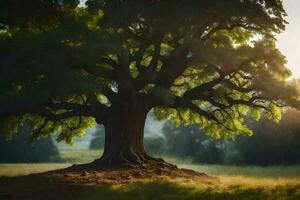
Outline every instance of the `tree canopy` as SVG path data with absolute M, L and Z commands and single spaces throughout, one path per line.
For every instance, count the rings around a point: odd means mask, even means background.
M 252 134 L 251 130 L 244 124 L 244 116 L 249 115 L 258 120 L 263 117 L 279 121 L 283 106 L 299 107 L 299 91 L 295 82 L 287 81 L 292 73 L 286 67 L 286 59 L 276 47 L 276 35 L 284 30 L 286 23 L 285 19 L 286 13 L 280 0 L 159 0 L 88 0 L 85 7 L 78 7 L 78 1 L 57 0 L 53 1 L 30 0 L 25 2 L 17 1 L 5 1 L 1 4 L 0 15 L 0 118 L 0 132 L 9 137 L 23 124 L 27 124 L 31 130 L 33 139 L 55 132 L 59 134 L 59 139 L 71 143 L 73 136 L 80 135 L 95 122 L 106 125 L 112 118 L 125 110 L 125 117 L 142 108 L 146 113 L 153 108 L 157 119 L 169 119 L 176 124 L 197 124 L 208 134 L 215 137 L 232 136 L 242 133 Z

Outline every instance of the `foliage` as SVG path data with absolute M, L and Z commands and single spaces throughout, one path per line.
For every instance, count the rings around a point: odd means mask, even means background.
M 237 152 L 236 156 L 240 159 L 235 159 L 235 163 L 249 165 L 247 164 L 258 165 L 291 164 L 296 164 L 300 163 L 300 156 L 299 158 L 300 148 L 299 144 L 300 140 L 300 127 L 298 121 L 300 113 L 294 110 L 289 110 L 284 113 L 282 121 L 278 124 L 270 121 L 262 121 L 257 124 L 251 124 L 255 133 L 252 137 L 248 138 L 243 137 L 239 137 L 233 142 L 234 148 Z
M 252 135 L 252 131 L 244 124 L 244 115 L 250 115 L 256 119 L 263 117 L 280 121 L 282 106 L 299 107 L 298 96 L 299 92 L 296 83 L 289 84 L 286 80 L 292 73 L 285 67 L 286 59 L 275 46 L 275 35 L 283 31 L 286 23 L 284 19 L 286 14 L 280 0 L 211 0 L 161 0 L 135 0 L 88 0 L 85 7 L 78 7 L 78 0 L 43 1 L 39 0 L 26 1 L 26 6 L 18 1 L 6 1 L 1 3 L 0 16 L 1 31 L 0 36 L 0 131 L 9 139 L 22 124 L 28 124 L 32 133 L 31 140 L 55 132 L 60 133 L 59 139 L 71 144 L 73 136 L 81 136 L 85 129 L 96 123 L 107 125 L 116 113 L 143 110 L 147 112 L 154 107 L 157 119 L 169 119 L 176 125 L 196 124 L 208 135 L 216 137 L 226 136 L 232 137 L 238 134 Z
M 57 22 L 62 16 L 62 11 L 68 8 L 73 8 L 77 6 L 80 0 L 57 0 L 53 1 L 33 0 L 22 1 L 14 0 L 3 0 L 0 10 L 0 29 L 15 28 L 36 28 L 36 27 L 40 28 L 53 23 Z
M 165 151 L 165 154 L 181 158 L 190 158 L 193 162 L 212 163 L 223 163 L 223 157 L 224 152 L 222 147 L 224 140 L 219 140 L 213 139 L 207 136 L 201 131 L 200 132 L 199 127 L 194 125 L 185 127 L 181 126 L 177 128 L 167 122 L 163 128 L 163 132 L 167 145 L 167 151 Z
M 162 155 L 166 153 L 167 149 L 167 145 L 165 140 L 164 137 L 158 136 L 148 136 L 150 137 L 145 137 L 144 141 L 145 149 L 150 155 L 162 156 Z
M 27 127 L 22 127 L 18 132 L 12 139 L 11 141 L 5 141 L 3 137 L 0 138 L 0 163 L 15 163 L 48 162 L 55 162 L 59 161 L 59 152 L 53 141 L 51 137 L 47 136 L 47 137 L 35 142 L 35 143 L 30 145 L 27 141 L 29 136 Z

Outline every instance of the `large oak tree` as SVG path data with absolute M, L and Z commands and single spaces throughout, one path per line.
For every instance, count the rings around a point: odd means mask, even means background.
M 95 122 L 105 126 L 105 144 L 103 156 L 95 163 L 110 164 L 119 164 L 124 162 L 143 163 L 153 159 L 145 152 L 143 142 L 143 131 L 147 114 L 152 108 L 158 119 L 170 119 L 176 124 L 198 124 L 207 134 L 217 137 L 253 133 L 243 124 L 245 115 L 250 115 L 256 119 L 264 117 L 279 121 L 282 107 L 287 106 L 299 107 L 298 90 L 295 83 L 286 81 L 292 73 L 285 67 L 286 59 L 275 46 L 275 36 L 284 30 L 286 22 L 284 18 L 286 14 L 283 8 L 281 0 L 111 0 L 88 0 L 85 7 L 78 7 L 78 1 L 64 0 L 49 1 L 31 0 L 22 6 L 22 1 L 7 1 L 1 2 L 0 23 L 1 27 L 0 38 L 0 102 L 1 132 L 9 137 L 23 124 L 30 126 L 32 140 L 53 133 L 59 134 L 58 139 L 71 143 L 73 137 L 80 135 Z

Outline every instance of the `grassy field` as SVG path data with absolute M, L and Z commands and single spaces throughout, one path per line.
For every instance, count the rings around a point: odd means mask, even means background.
M 0 164 L 0 176 L 11 177 L 18 176 L 27 175 L 35 173 L 39 173 L 53 170 L 57 169 L 61 169 L 70 166 L 70 164 L 66 163 L 65 164 L 59 163 L 43 163 L 29 164 L 26 163 L 22 164 Z
M 69 163 L 87 163 L 92 161 L 97 158 L 99 158 L 102 154 L 102 150 L 96 150 L 78 149 L 62 149 L 64 150 L 60 150 L 60 157 L 62 161 L 62 162 Z
M 196 171 L 203 172 L 209 175 L 218 177 L 223 184 L 233 186 L 231 185 L 260 186 L 273 186 L 296 185 L 300 184 L 300 166 L 277 166 L 269 167 L 247 166 L 240 167 L 236 166 L 209 165 L 180 164 L 177 166 L 181 168 L 192 169 Z M 0 176 L 9 176 L 9 177 L 25 175 L 36 173 L 44 172 L 52 170 L 65 168 L 72 165 L 68 163 L 38 163 L 36 164 L 0 164 Z
M 183 200 L 300 200 L 300 185 L 281 185 L 279 184 L 270 186 L 268 185 L 263 186 L 259 185 L 254 187 L 252 182 L 251 185 L 238 184 L 238 185 L 225 184 L 219 185 L 205 185 L 197 183 L 182 183 L 169 181 L 167 182 L 160 182 L 136 184 L 132 184 L 120 186 L 103 186 L 103 185 L 94 187 L 88 194 L 82 196 L 82 199 L 87 200 L 95 200 L 100 198 L 98 197 L 103 197 L 103 199 L 128 199 L 132 200 L 136 199 L 145 200 L 159 199 L 166 200 L 170 199 Z M 268 182 L 264 182 L 264 184 L 268 184 Z
M 217 176 L 220 180 L 220 183 L 214 184 L 207 184 L 190 181 L 180 182 L 172 180 L 167 180 L 163 182 L 153 182 L 139 183 L 120 185 L 113 185 L 73 186 L 61 186 L 47 185 L 42 188 L 36 188 L 37 186 L 28 187 L 26 191 L 35 191 L 55 193 L 55 190 L 59 190 L 64 197 L 49 197 L 49 199 L 60 199 L 91 200 L 106 199 L 110 200 L 129 199 L 150 200 L 155 199 L 202 200 L 269 200 L 300 200 L 300 166 L 277 166 L 269 167 L 247 166 L 240 167 L 234 166 L 208 165 L 196 165 L 183 161 L 178 161 L 168 158 L 166 160 L 175 163 L 180 167 L 196 170 L 213 176 Z M 17 176 L 63 168 L 72 165 L 67 163 L 56 164 L 48 164 L 0 164 L 0 176 Z M 91 161 L 100 154 L 98 151 L 89 152 L 81 151 L 76 152 L 72 151 L 65 151 L 60 155 L 66 161 L 79 163 L 78 157 L 81 157 L 80 162 L 84 161 Z M 2 191 L 0 186 L 0 200 L 18 199 L 5 196 L 5 191 Z M 30 193 L 22 195 L 22 200 L 31 199 Z

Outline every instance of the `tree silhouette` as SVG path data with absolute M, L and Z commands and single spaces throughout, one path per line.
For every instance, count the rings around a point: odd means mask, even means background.
M 280 0 L 207 0 L 88 0 L 85 7 L 76 7 L 76 1 L 52 1 L 53 6 L 45 6 L 52 9 L 37 15 L 18 14 L 15 6 L 8 1 L 3 3 L 10 12 L 1 12 L 0 78 L 1 132 L 8 137 L 24 123 L 31 127 L 32 139 L 54 132 L 60 132 L 59 139 L 71 143 L 73 136 L 80 135 L 95 122 L 105 126 L 105 143 L 103 156 L 94 162 L 99 164 L 142 163 L 153 160 L 144 150 L 143 139 L 143 131 L 147 113 L 153 108 L 157 119 L 170 119 L 176 124 L 197 124 L 209 135 L 217 137 L 224 136 L 232 136 L 239 133 L 252 134 L 251 130 L 244 125 L 243 115 L 250 114 L 258 120 L 261 116 L 279 121 L 282 106 L 298 106 L 298 92 L 296 84 L 285 82 L 291 73 L 285 66 L 286 62 L 285 58 L 275 46 L 275 35 L 284 30 L 286 22 L 283 18 L 286 14 Z M 29 5 L 43 5 L 46 1 L 32 0 Z M 33 6 L 31 11 L 39 11 L 39 7 Z M 13 1 L 17 6 L 19 1 Z

